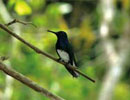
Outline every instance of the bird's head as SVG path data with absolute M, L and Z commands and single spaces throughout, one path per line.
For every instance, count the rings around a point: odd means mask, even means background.
M 50 30 L 47 31 L 53 33 L 59 38 L 67 38 L 67 36 L 66 32 L 62 31 L 55 32 Z

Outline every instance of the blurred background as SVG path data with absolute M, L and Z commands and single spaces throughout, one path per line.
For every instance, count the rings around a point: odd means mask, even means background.
M 55 49 L 55 44 L 57 39 L 55 35 L 47 32 L 47 28 L 54 31 L 59 31 L 61 30 L 67 32 L 70 41 L 74 48 L 75 54 L 79 69 L 80 70 L 85 73 L 92 78 L 96 80 L 96 84 L 91 82 L 82 77 L 82 76 L 76 79 L 71 76 L 62 65 L 55 62 L 43 56 L 36 53 L 31 49 L 2 30 L 0 28 L 0 56 L 8 56 L 9 60 L 4 63 L 9 67 L 11 67 L 21 73 L 33 80 L 45 88 L 67 100 L 130 100 L 130 0 L 0 0 L 0 23 L 7 23 L 15 18 L 24 21 L 28 22 L 32 22 L 38 27 L 36 28 L 30 25 L 25 26 L 20 24 L 15 24 L 10 27 L 13 31 L 19 35 L 27 41 L 32 44 L 44 51 L 58 58 Z M 36 92 L 24 85 L 1 72 L 0 73 L 0 100 L 49 100 L 49 99 Z

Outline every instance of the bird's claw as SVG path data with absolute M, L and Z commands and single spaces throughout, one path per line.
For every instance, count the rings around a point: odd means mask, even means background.
M 68 66 L 69 64 L 69 62 L 65 63 L 65 66 Z
M 57 61 L 60 62 L 65 62 L 60 58 L 58 58 Z

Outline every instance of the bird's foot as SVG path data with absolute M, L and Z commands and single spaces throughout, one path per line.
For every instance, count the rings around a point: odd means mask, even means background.
M 65 66 L 69 66 L 70 63 L 69 62 L 65 62 Z
M 58 58 L 57 61 L 59 62 L 63 62 L 65 61 L 60 58 Z
M 58 58 L 57 61 L 60 61 L 61 59 L 62 58 Z
M 57 59 L 58 62 L 62 62 L 66 64 L 64 65 L 67 66 L 71 63 L 70 62 L 66 62 L 62 59 L 60 58 Z

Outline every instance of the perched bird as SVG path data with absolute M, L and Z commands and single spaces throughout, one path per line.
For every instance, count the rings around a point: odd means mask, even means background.
M 74 54 L 72 47 L 69 42 L 67 35 L 64 31 L 62 31 L 54 32 L 49 30 L 47 31 L 53 33 L 57 36 L 56 51 L 59 57 L 59 60 L 63 61 L 73 66 L 76 66 L 76 62 Z M 73 77 L 77 77 L 80 75 L 78 73 L 67 67 L 66 66 L 68 65 L 65 66 L 68 71 L 70 72 Z

